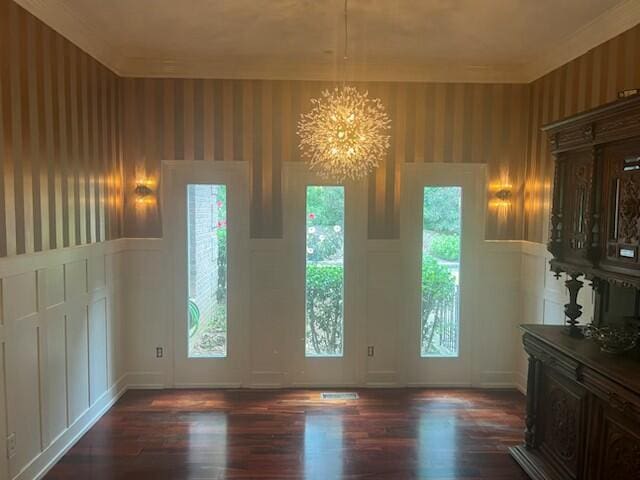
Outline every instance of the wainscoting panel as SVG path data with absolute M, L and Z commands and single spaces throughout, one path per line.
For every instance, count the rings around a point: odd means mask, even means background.
M 40 422 L 41 414 L 39 402 L 40 396 L 38 352 L 39 348 L 39 318 L 35 313 L 26 317 L 8 320 L 8 339 L 6 343 L 6 354 L 7 366 L 5 370 L 7 390 L 7 408 L 9 412 L 21 412 L 16 415 L 8 415 L 6 436 L 8 440 L 14 434 L 15 450 L 8 450 L 11 477 L 17 475 L 22 467 L 38 454 L 41 448 L 41 439 Z M 20 297 L 13 297 L 8 303 L 18 302 Z
M 104 394 L 108 387 L 107 382 L 108 373 L 107 344 L 109 339 L 107 335 L 107 324 L 106 299 L 103 297 L 91 303 L 89 307 L 88 327 L 89 349 L 89 403 L 92 404 L 98 398 Z
M 66 316 L 62 308 L 54 307 L 46 311 L 46 331 L 47 349 L 45 359 L 46 408 L 47 420 L 46 424 L 47 432 L 45 446 L 55 440 L 68 427 L 66 359 Z
M 249 383 L 256 387 L 279 387 L 284 385 L 287 380 L 286 373 L 287 350 L 285 350 L 288 337 L 286 282 L 284 277 L 283 266 L 286 256 L 284 252 L 282 241 L 264 240 L 252 240 L 251 244 L 250 287 L 251 304 L 250 309 L 250 334 L 251 338 L 250 357 L 250 376 Z
M 89 406 L 89 385 L 88 344 L 87 305 L 74 305 L 69 311 L 66 317 L 67 372 L 68 406 L 70 425 L 77 420 Z
M 475 386 L 487 388 L 507 388 L 513 386 L 513 360 L 518 344 L 513 341 L 514 325 L 521 323 L 520 313 L 521 309 L 520 286 L 522 241 L 490 241 L 484 243 L 483 251 L 479 253 L 482 257 L 480 264 L 480 275 L 481 283 L 474 289 L 479 298 L 477 302 L 478 308 L 474 322 L 474 331 L 472 347 L 473 357 L 472 372 Z
M 114 286 L 121 284 L 123 270 L 116 265 L 125 246 L 124 240 L 108 242 L 0 259 L 0 273 L 2 308 L 0 372 L 0 406 L 3 412 L 0 421 L 0 478 L 27 480 L 35 479 L 70 446 L 76 437 L 85 431 L 124 389 L 125 363 L 114 356 L 123 356 L 122 342 L 122 309 L 112 309 L 120 300 L 113 296 Z
M 401 297 L 402 285 L 401 250 L 399 241 L 370 241 L 368 242 L 366 282 L 366 332 L 367 346 L 374 346 L 374 357 L 367 357 L 365 383 L 370 386 L 396 386 L 401 379 L 397 378 L 397 373 L 402 349 L 398 349 L 399 329 L 399 323 L 403 315 L 404 306 Z

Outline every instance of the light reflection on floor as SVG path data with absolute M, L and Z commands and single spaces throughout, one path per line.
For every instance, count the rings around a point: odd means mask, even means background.
M 342 478 L 343 468 L 343 431 L 342 416 L 333 411 L 331 415 L 321 414 L 306 414 L 304 426 L 304 472 L 306 480 L 322 480 Z

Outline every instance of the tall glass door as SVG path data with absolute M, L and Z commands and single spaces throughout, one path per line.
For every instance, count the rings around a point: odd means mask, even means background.
M 406 316 L 400 347 L 402 363 L 407 385 L 466 386 L 472 385 L 473 371 L 471 347 L 476 309 L 476 292 L 478 285 L 478 253 L 481 248 L 484 211 L 484 167 L 464 164 L 425 164 L 406 166 L 406 181 L 403 192 L 401 226 L 404 289 L 407 300 Z
M 286 364 L 288 384 L 293 386 L 350 385 L 360 383 L 359 375 L 362 371 L 363 333 L 363 283 L 365 259 L 366 219 L 364 214 L 365 184 L 334 184 L 324 181 L 309 171 L 306 164 L 289 165 L 285 167 L 284 211 L 289 301 L 288 328 L 286 332 L 287 360 Z
M 246 196 L 247 170 L 244 164 L 219 165 L 205 162 L 179 162 L 166 172 L 165 220 L 163 224 L 170 243 L 170 257 L 173 268 L 173 284 L 171 293 L 173 300 L 173 385 L 180 387 L 236 387 L 246 383 L 249 353 L 248 308 L 246 300 L 246 287 L 249 283 L 248 262 L 249 253 L 248 238 L 248 200 Z

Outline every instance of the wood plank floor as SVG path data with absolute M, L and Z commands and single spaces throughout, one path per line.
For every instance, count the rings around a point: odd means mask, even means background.
M 368 390 L 358 390 L 360 399 L 347 401 L 321 401 L 320 391 L 308 390 L 257 391 L 253 390 L 191 390 L 129 391 L 61 460 L 45 478 L 50 479 L 198 479 L 305 479 L 322 480 L 345 479 L 475 479 L 527 479 L 508 453 L 508 447 L 520 443 L 523 436 L 524 396 L 513 391 L 449 390 Z

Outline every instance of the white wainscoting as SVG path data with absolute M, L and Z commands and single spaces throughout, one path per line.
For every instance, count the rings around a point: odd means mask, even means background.
M 125 389 L 125 357 L 123 347 L 122 297 L 123 291 L 123 240 L 21 256 L 0 259 L 1 305 L 0 338 L 1 354 L 0 383 L 2 407 L 0 445 L 0 478 L 25 479 L 37 478 L 91 426 Z
M 0 416 L 0 474 L 13 479 L 33 479 L 44 473 L 128 388 L 160 388 L 173 386 L 172 365 L 171 279 L 167 272 L 167 247 L 163 239 L 122 239 L 116 241 L 0 260 L 0 378 L 0 410 L 8 413 Z M 525 242 L 484 241 L 481 251 L 481 279 L 475 293 L 479 298 L 473 349 L 473 386 L 488 388 L 514 387 L 525 390 L 526 362 L 518 326 L 523 323 L 562 324 L 566 290 L 563 283 L 548 272 L 548 255 L 544 245 Z M 248 341 L 251 355 L 243 386 L 259 389 L 291 386 L 287 347 L 290 317 L 285 276 L 288 253 L 282 240 L 251 240 L 250 245 L 250 279 L 245 298 L 249 302 L 251 325 Z M 402 353 L 398 332 L 402 319 L 401 244 L 396 240 L 366 242 L 366 305 L 362 351 L 357 356 L 359 385 L 370 387 L 403 387 Z M 591 319 L 593 308 L 590 289 L 584 288 L 581 297 L 584 307 L 583 321 Z M 7 438 L 15 434 L 15 453 L 7 459 Z M 375 346 L 375 356 L 366 357 L 366 345 Z M 156 357 L 156 347 L 164 348 L 163 358 Z
M 126 310 L 126 344 L 129 387 L 172 387 L 172 334 L 168 291 L 172 282 L 165 273 L 166 246 L 162 240 L 127 239 L 123 255 L 127 270 L 126 291 L 123 297 Z M 515 326 L 521 323 L 521 261 L 523 242 L 484 241 L 480 254 L 483 281 L 474 293 L 480 297 L 473 355 L 473 385 L 486 388 L 514 387 L 514 360 L 519 350 L 520 340 L 514 338 Z M 291 386 L 292 365 L 288 365 L 291 315 L 286 285 L 288 255 L 284 241 L 277 240 L 251 240 L 250 245 L 250 281 L 245 294 L 250 307 L 250 333 L 246 340 L 250 346 L 250 362 L 243 386 L 253 388 L 275 388 Z M 372 387 L 399 387 L 405 384 L 400 370 L 403 350 L 399 344 L 398 331 L 403 309 L 401 262 L 401 243 L 397 240 L 367 241 L 366 258 L 366 304 L 364 341 L 360 342 L 362 351 L 356 358 L 358 371 L 358 385 Z M 156 347 L 164 347 L 165 356 L 161 360 L 155 357 Z M 375 346 L 375 355 L 367 358 L 365 349 L 369 345 Z

